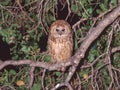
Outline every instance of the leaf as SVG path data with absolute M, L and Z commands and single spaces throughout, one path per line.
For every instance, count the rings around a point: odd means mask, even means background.
M 113 6 L 117 4 L 117 0 L 111 0 L 111 2 L 110 2 L 112 5 Z
M 91 63 L 98 55 L 99 57 L 99 52 L 95 49 L 96 45 L 96 43 L 92 48 L 90 52 L 89 53 L 88 59 Z
M 92 54 L 88 56 L 89 61 L 92 62 L 94 59 L 95 58 L 93 54 Z
M 75 42 L 74 46 L 75 52 L 78 48 L 78 43 L 76 39 L 75 41 L 74 44 Z
M 83 78 L 88 82 L 88 74 L 86 73 L 87 74 L 83 74 Z
M 82 12 L 82 16 L 85 18 L 88 18 L 88 16 L 85 12 L 83 14 Z
M 60 77 L 61 76 L 61 72 L 55 72 L 56 76 Z
M 88 14 L 92 14 L 93 13 L 93 9 L 92 8 L 88 8 L 87 11 L 88 12 L 90 13 Z
M 49 15 L 51 16 L 49 17 L 50 21 L 54 20 L 54 16 L 53 15 Z
M 18 80 L 16 83 L 17 86 L 24 86 L 25 84 L 25 82 L 21 80 Z
M 7 32 L 9 32 L 5 29 L 1 29 L 3 30 L 0 30 L 0 35 L 4 36 L 2 37 L 7 37 Z
M 106 11 L 107 10 L 107 6 L 104 4 L 102 4 L 100 5 L 103 11 Z
M 75 13 L 76 9 L 76 5 L 73 4 L 71 8 L 73 12 L 74 11 Z
M 33 86 L 31 90 L 41 90 L 41 83 L 36 83 L 38 84 L 33 84 Z
M 48 55 L 47 54 L 44 58 L 45 62 L 50 62 L 50 56 Z
M 8 0 L 1 2 L 2 5 L 5 6 L 9 4 L 9 0 Z
M 103 12 L 99 9 L 96 10 L 97 14 L 101 14 Z
M 26 52 L 24 53 L 29 53 L 31 49 L 29 49 L 31 48 L 27 46 L 23 46 L 21 49 L 21 51 Z
M 10 76 L 11 75 L 16 75 L 16 71 L 12 69 L 9 71 Z

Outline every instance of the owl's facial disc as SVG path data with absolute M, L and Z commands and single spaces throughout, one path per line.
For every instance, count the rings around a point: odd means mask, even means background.
M 65 31 L 64 27 L 63 29 L 58 29 L 57 27 L 56 32 L 61 36 Z
M 51 33 L 52 37 L 62 39 L 67 38 L 70 34 L 71 36 L 71 30 L 68 26 L 64 25 L 60 25 L 62 24 L 58 25 L 60 24 L 56 25 L 53 25 L 50 29 L 50 35 Z

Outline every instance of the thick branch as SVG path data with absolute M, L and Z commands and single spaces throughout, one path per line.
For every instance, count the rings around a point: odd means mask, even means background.
M 114 21 L 120 14 L 120 6 L 119 6 L 112 11 L 100 22 L 98 24 L 96 27 L 92 28 L 91 33 L 86 36 L 86 38 L 81 45 L 77 52 L 74 56 L 74 61 L 75 65 L 73 65 L 70 71 L 66 80 L 66 82 L 69 82 L 75 71 L 77 66 L 78 66 L 82 58 L 84 58 L 86 52 L 94 40 L 98 37 L 99 37 L 100 34 L 104 31 L 106 27 Z
M 63 63 L 61 63 L 57 64 L 59 63 L 52 65 L 54 64 L 50 64 L 45 62 L 36 61 L 32 60 L 18 60 L 20 61 L 14 60 L 10 60 L 4 61 L 0 60 L 0 70 L 9 65 L 14 65 L 12 66 L 19 65 L 29 65 L 35 67 L 40 67 L 46 69 L 50 71 L 57 70 L 61 70 L 63 66 L 64 67 L 71 65 L 71 62 Z

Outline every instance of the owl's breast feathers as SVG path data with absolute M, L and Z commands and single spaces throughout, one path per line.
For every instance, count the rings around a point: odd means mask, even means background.
M 72 37 L 68 37 L 63 39 L 59 38 L 55 38 L 57 39 L 51 37 L 48 41 L 49 47 L 48 46 L 50 57 L 51 55 L 51 61 L 54 62 L 65 62 L 71 57 L 73 49 L 73 42 Z

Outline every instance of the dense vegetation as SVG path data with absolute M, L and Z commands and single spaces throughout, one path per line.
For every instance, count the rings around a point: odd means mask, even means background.
M 49 63 L 50 58 L 47 54 L 47 40 L 49 31 L 49 27 L 52 22 L 56 20 L 61 19 L 66 20 L 71 26 L 74 32 L 74 55 L 78 49 L 86 36 L 87 36 L 92 28 L 98 25 L 99 22 L 105 18 L 105 15 L 109 13 L 114 8 L 118 6 L 117 0 L 0 0 L 0 58 L 2 61 L 13 60 L 17 61 L 22 60 L 26 60 L 26 59 L 38 61 L 44 61 Z M 70 83 L 74 90 L 80 89 L 85 90 L 104 90 L 111 89 L 115 90 L 120 89 L 120 54 L 119 50 L 120 42 L 120 18 L 117 18 L 114 22 L 107 26 L 100 36 L 94 41 L 87 51 L 84 58 L 81 62 L 76 71 Z M 11 88 L 11 90 L 27 90 L 28 85 L 30 81 L 30 70 L 31 68 L 27 65 L 21 65 L 19 66 L 7 66 L 0 71 L 0 86 L 3 88 Z M 58 82 L 63 82 L 63 78 L 67 77 L 68 70 L 63 76 L 63 72 L 55 71 L 46 71 L 44 78 L 44 88 L 49 89 L 54 87 Z M 42 82 L 44 70 L 43 68 L 35 68 L 34 72 L 35 78 L 32 86 L 32 90 L 42 90 L 43 88 Z M 107 55 L 111 55 L 109 60 L 110 65 L 107 65 Z M 67 87 L 63 88 L 67 90 Z

